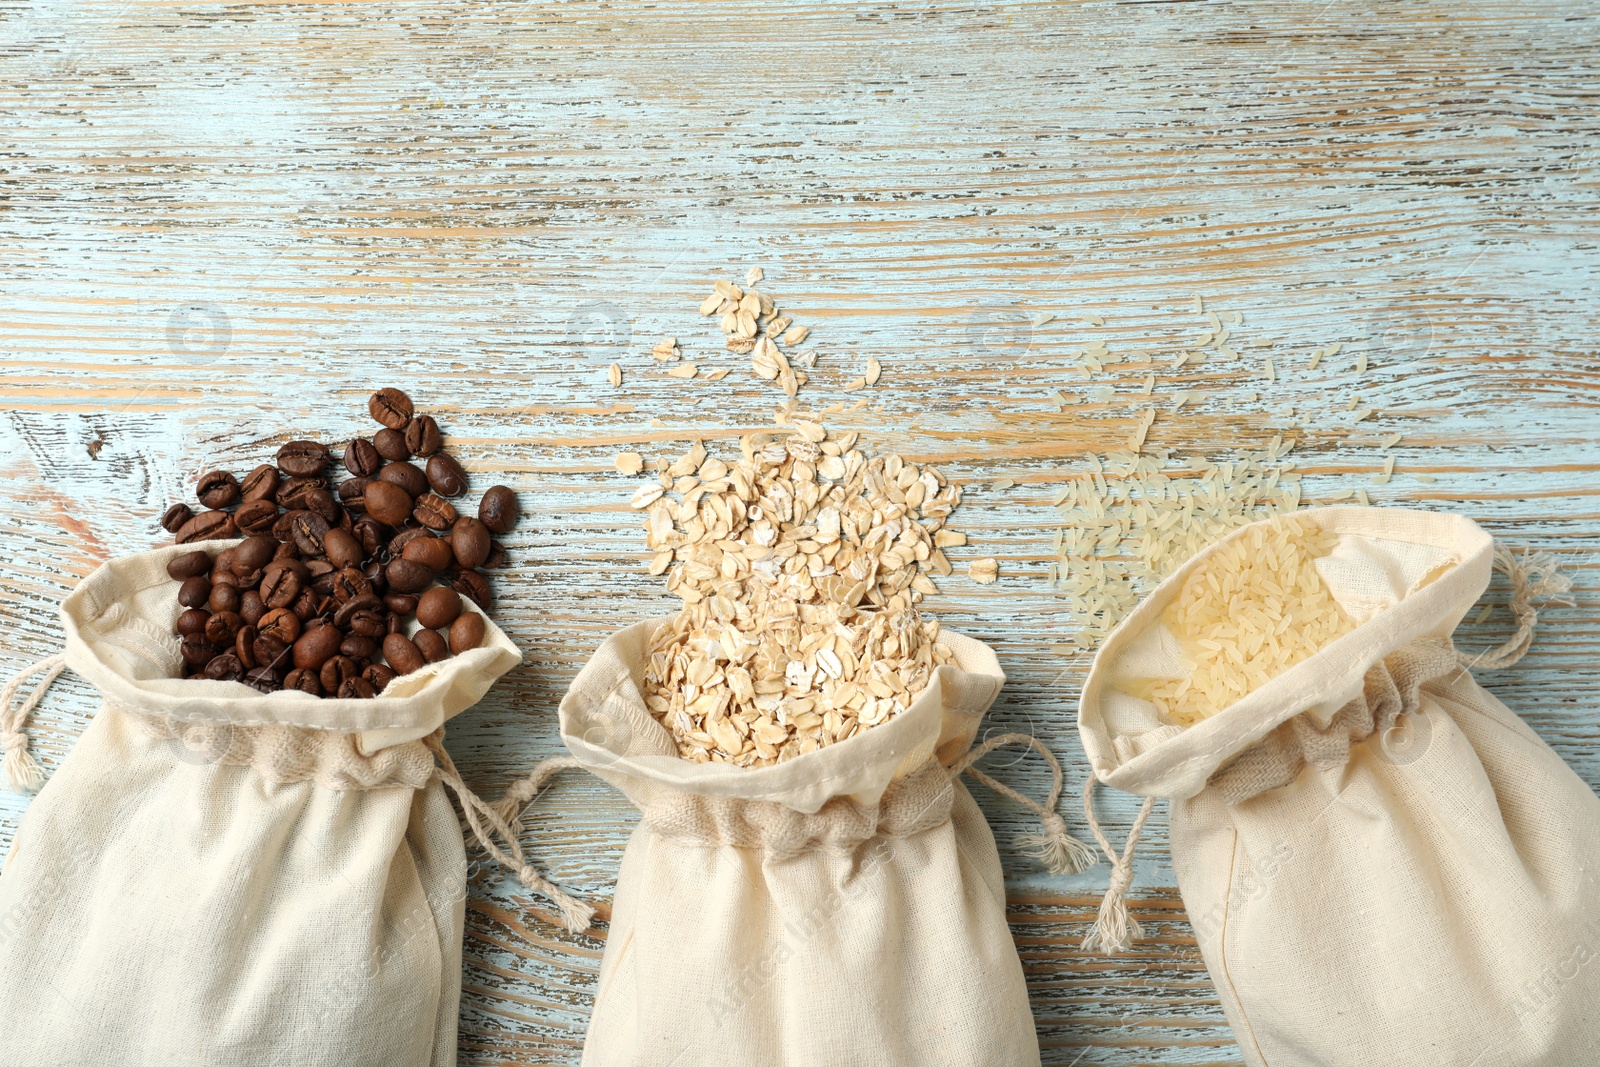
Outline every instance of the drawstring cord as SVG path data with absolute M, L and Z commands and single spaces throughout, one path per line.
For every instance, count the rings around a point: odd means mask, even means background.
M 1064 785 L 1064 775 L 1059 761 L 1047 746 L 1030 735 L 1010 732 L 988 739 L 981 745 L 970 750 L 949 769 L 952 777 L 967 773 L 997 793 L 1011 799 L 1037 815 L 1041 823 L 1041 832 L 1022 835 L 1020 839 L 1025 853 L 1040 859 L 1052 874 L 1077 873 L 1096 863 L 1094 849 L 1070 835 L 1065 820 L 1056 810 Z M 1007 744 L 1027 744 L 1045 759 L 1052 771 L 1052 785 L 1044 805 L 1040 804 L 975 768 L 974 763 L 995 749 Z
M 1145 797 L 1139 813 L 1133 824 L 1124 850 L 1119 857 L 1099 825 L 1093 806 L 1094 776 L 1092 772 L 1084 788 L 1084 809 L 1090 830 L 1112 865 L 1109 888 L 1102 900 L 1097 918 L 1082 942 L 1082 950 L 1092 952 L 1098 950 L 1108 956 L 1128 950 L 1134 940 L 1143 937 L 1142 927 L 1129 911 L 1126 899 L 1133 877 L 1133 859 L 1141 833 L 1154 805 L 1154 797 Z
M 3 769 L 6 786 L 14 792 L 31 792 L 41 788 L 45 774 L 30 751 L 30 740 L 26 731 L 28 718 L 50 686 L 66 667 L 65 654 L 56 654 L 40 660 L 20 670 L 0 691 L 0 744 L 5 750 Z M 15 709 L 12 704 L 22 685 L 30 678 L 43 672 L 43 677 Z
M 1512 585 L 1512 595 L 1507 605 L 1518 625 L 1512 636 L 1499 647 L 1474 655 L 1457 651 L 1457 657 L 1466 667 L 1493 670 L 1509 667 L 1521 660 L 1531 646 L 1538 617 L 1536 603 L 1572 605 L 1570 577 L 1558 571 L 1558 560 L 1546 553 L 1534 553 L 1525 546 L 1519 558 L 1509 547 L 1497 542 L 1493 553 L 1493 568 L 1507 575 Z
M 443 743 L 442 729 L 423 739 L 439 763 L 433 774 L 456 795 L 473 837 L 489 856 L 515 873 L 520 885 L 551 900 L 559 910 L 565 927 L 570 933 L 581 933 L 590 926 L 595 912 L 593 907 L 555 886 L 526 860 L 516 832 L 496 807 L 479 798 L 463 781 Z M 507 844 L 503 851 L 494 840 L 496 834 Z
M 522 827 L 521 817 L 524 807 L 531 802 L 543 788 L 547 780 L 562 771 L 581 768 L 579 761 L 572 757 L 550 757 L 535 765 L 525 777 L 515 782 L 509 787 L 505 796 L 491 806 L 513 831 L 520 834 Z

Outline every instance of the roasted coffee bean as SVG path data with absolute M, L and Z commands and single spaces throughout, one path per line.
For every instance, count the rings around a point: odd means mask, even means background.
M 465 569 L 474 569 L 482 565 L 489 555 L 491 544 L 491 538 L 487 527 L 482 521 L 468 517 L 461 517 L 453 526 L 450 533 L 450 542 L 458 565 Z
M 401 461 L 386 464 L 377 475 L 380 480 L 399 486 L 414 498 L 426 493 L 429 488 L 429 480 L 422 470 L 408 462 Z
M 292 656 L 295 667 L 318 670 L 332 657 L 338 654 L 342 640 L 342 635 L 336 626 L 322 625 L 305 629 L 293 646 Z
M 178 543 L 190 543 L 198 541 L 216 539 L 230 539 L 237 536 L 237 528 L 231 515 L 225 511 L 215 510 L 208 510 L 197 513 L 176 532 L 175 539 Z
M 503 545 L 497 540 L 491 538 L 489 554 L 483 562 L 480 567 L 491 569 L 497 569 L 505 565 L 506 553 Z
M 466 473 L 457 461 L 447 453 L 439 452 L 428 459 L 426 470 L 426 478 L 433 491 L 443 497 L 456 497 L 466 490 L 468 481 Z
M 204 676 L 208 679 L 222 681 L 239 681 L 244 677 L 245 667 L 234 652 L 222 652 L 210 660 L 204 667 Z
M 340 654 L 363 662 L 371 660 L 379 648 L 377 641 L 372 638 L 357 634 L 351 634 L 344 639 L 340 646 Z
M 307 576 L 308 583 L 317 588 L 320 593 L 327 594 L 331 591 L 331 578 L 338 568 L 324 558 L 311 558 L 303 562 Z
M 282 688 L 277 672 L 269 667 L 260 667 L 248 672 L 244 679 L 244 683 L 264 694 L 276 691 Z
M 231 506 L 240 499 L 240 488 L 237 478 L 229 471 L 213 470 L 201 475 L 197 483 L 197 497 L 202 504 L 209 508 L 220 509 Z
M 292 541 L 280 544 L 275 554 L 275 561 L 290 560 L 299 560 L 299 554 L 298 550 Z
M 478 518 L 493 532 L 499 534 L 506 534 L 513 528 L 519 516 L 519 505 L 516 495 L 510 488 L 503 485 L 496 485 L 486 491 L 480 502 Z
M 258 633 L 251 645 L 254 661 L 257 666 L 287 669 L 292 661 L 291 646 L 275 636 Z
M 259 571 L 273 560 L 278 544 L 272 537 L 264 535 L 252 535 L 231 550 L 234 554 L 228 568 L 241 577 L 253 571 Z
M 367 562 L 362 569 L 363 573 L 372 589 L 374 595 L 382 596 L 388 592 L 387 580 L 384 575 L 384 564 L 375 559 Z
M 241 626 L 235 637 L 233 652 L 238 657 L 244 668 L 248 670 L 260 665 L 255 658 L 254 647 L 259 633 L 255 627 L 246 624 Z
M 354 568 L 345 568 L 334 572 L 331 580 L 330 591 L 336 602 L 342 605 L 358 598 L 373 596 L 371 586 L 362 572 Z
M 435 419 L 427 415 L 416 415 L 405 428 L 405 443 L 412 454 L 423 457 L 431 456 L 439 450 L 442 444 L 442 434 Z
M 241 594 L 237 586 L 219 583 L 213 583 L 207 602 L 209 609 L 214 612 L 237 612 L 241 604 Z
M 197 608 L 208 605 L 213 587 L 210 578 L 204 575 L 195 575 L 184 580 L 180 586 L 177 598 L 179 604 L 187 608 Z
M 450 626 L 463 610 L 460 594 L 452 589 L 443 587 L 430 588 L 420 596 L 415 611 L 416 617 L 420 625 L 431 630 Z
M 163 515 L 160 521 L 163 528 L 171 533 L 175 533 L 183 527 L 193 516 L 193 511 L 187 504 L 178 503 L 171 506 Z
M 299 497 L 301 508 L 318 515 L 331 526 L 337 524 L 343 512 L 342 508 L 331 492 L 325 488 L 315 488 L 307 491 Z
M 344 453 L 343 464 L 352 475 L 358 477 L 369 477 L 376 474 L 381 465 L 381 456 L 370 440 L 362 437 L 357 437 L 351 440 Z
M 259 591 L 268 608 L 286 608 L 292 605 L 301 593 L 303 564 L 297 567 L 287 565 L 298 561 L 279 561 L 286 565 L 280 566 L 275 563 L 264 569 Z
M 176 621 L 175 626 L 177 633 L 183 636 L 198 635 L 203 635 L 205 626 L 210 616 L 209 612 L 200 608 L 190 608 L 181 613 Z
M 293 645 L 301 635 L 303 630 L 302 622 L 291 610 L 279 608 L 273 610 L 262 616 L 256 626 L 259 633 L 264 636 L 271 635 L 287 645 Z
M 202 633 L 191 633 L 183 636 L 180 646 L 180 655 L 184 663 L 191 668 L 202 668 L 218 653 L 217 646 Z
M 241 595 L 240 616 L 247 624 L 259 626 L 260 621 L 269 611 L 259 593 L 256 589 L 246 589 Z
M 346 533 L 351 533 L 353 529 L 355 516 L 347 509 L 341 506 L 338 520 L 336 524 L 330 524 L 330 528 L 336 528 L 341 530 Z
M 486 579 L 474 570 L 461 570 L 454 574 L 450 583 L 453 589 L 472 600 L 483 610 L 488 611 L 492 605 L 492 593 Z
M 213 586 L 224 585 L 240 588 L 241 584 L 239 577 L 230 570 L 215 568 L 209 576 Z
M 318 490 L 325 490 L 327 486 L 325 479 L 318 477 L 308 478 L 288 478 L 281 484 L 276 498 L 279 505 L 289 511 L 300 510 L 309 510 L 307 501 L 310 494 Z
M 240 531 L 248 535 L 266 534 L 270 536 L 279 515 L 279 508 L 273 500 L 258 499 L 244 502 L 234 513 L 235 522 Z
M 347 509 L 360 509 L 364 507 L 362 499 L 366 486 L 370 483 L 371 477 L 351 477 L 340 482 L 337 488 L 337 495 L 342 505 Z
M 391 612 L 387 616 L 387 633 L 404 633 L 406 629 L 406 622 L 404 617 Z
M 226 573 L 231 575 L 236 554 L 236 546 L 223 549 L 213 557 L 213 580 L 217 581 L 217 576 Z
M 417 499 L 415 508 L 412 514 L 414 519 L 422 525 L 437 532 L 448 531 L 457 520 L 458 516 L 455 508 L 449 501 L 433 493 L 426 493 Z
M 380 456 L 389 461 L 402 461 L 410 458 L 410 452 L 403 433 L 397 430 L 386 428 L 375 432 L 373 439 L 373 445 Z
M 397 430 L 403 430 L 412 417 L 414 409 L 411 399 L 402 391 L 392 387 L 378 390 L 369 399 L 369 412 L 374 419 L 385 426 Z
M 388 558 L 396 558 L 402 556 L 407 545 L 415 539 L 433 537 L 433 533 L 425 528 L 409 527 L 398 532 L 389 540 L 387 548 Z
M 202 549 L 178 554 L 168 561 L 166 569 L 170 577 L 179 581 L 199 575 L 206 574 L 213 566 L 213 557 Z
M 323 598 L 312 589 L 308 587 L 302 589 L 289 608 L 305 622 L 320 614 Z
M 444 638 L 436 630 L 423 628 L 419 630 L 410 637 L 412 642 L 428 663 L 438 662 L 450 656 L 450 651 Z
M 347 679 L 340 685 L 336 696 L 341 699 L 369 699 L 377 696 L 377 689 L 366 679 L 360 676 Z
M 248 473 L 241 483 L 241 499 L 246 502 L 263 500 L 268 501 L 275 501 L 280 481 L 279 473 L 276 467 L 271 464 L 261 464 Z
M 364 665 L 342 655 L 335 655 L 324 663 L 319 672 L 319 678 L 325 691 L 337 692 L 340 686 L 349 679 L 359 676 Z
M 317 672 L 310 669 L 297 667 L 286 675 L 283 682 L 283 689 L 303 692 L 316 697 L 322 696 L 323 692 Z
M 364 553 L 369 557 L 376 556 L 384 545 L 388 535 L 385 526 L 369 515 L 365 515 L 354 522 L 351 533 L 360 544 Z
M 320 475 L 328 463 L 329 455 L 328 449 L 319 442 L 305 440 L 289 441 L 280 448 L 276 456 L 278 468 L 285 474 L 297 478 L 315 477 Z
M 410 516 L 413 508 L 413 498 L 406 490 L 392 482 L 380 479 L 372 482 L 367 486 L 363 498 L 366 513 L 377 521 L 396 528 L 402 526 Z
M 293 544 L 293 517 L 295 512 L 289 511 L 281 514 L 274 524 L 271 533 L 273 537 L 281 543 Z
M 402 552 L 402 558 L 422 564 L 435 572 L 445 570 L 454 563 L 454 555 L 450 543 L 444 539 L 430 535 L 414 538 L 406 543 Z
M 365 608 L 354 613 L 349 619 L 349 628 L 351 632 L 378 640 L 388 631 L 387 614 L 378 608 Z
M 325 536 L 329 528 L 326 518 L 314 512 L 302 510 L 295 512 L 292 524 L 292 536 L 295 544 L 303 556 L 312 557 L 322 555 Z
M 389 666 L 398 674 L 404 675 L 412 673 L 424 665 L 425 659 L 416 645 L 402 633 L 392 633 L 384 638 L 382 646 L 384 656 Z
M 419 598 L 412 594 L 390 593 L 383 598 L 383 602 L 388 611 L 401 615 L 408 615 L 415 611 Z
M 402 558 L 390 561 L 385 568 L 385 576 L 389 586 L 393 591 L 403 593 L 419 593 L 433 582 L 434 573 L 431 569 L 419 563 Z
M 372 684 L 375 690 L 381 693 L 396 676 L 396 672 L 390 667 L 384 664 L 371 663 L 363 671 L 362 677 Z
M 450 624 L 450 651 L 457 655 L 470 651 L 483 643 L 483 636 L 488 630 L 488 625 L 476 611 L 462 611 L 461 616 Z
M 378 611 L 381 605 L 376 595 L 369 594 L 357 597 L 339 606 L 333 616 L 333 624 L 342 629 L 350 629 L 353 618 L 357 613 L 365 610 Z
M 353 535 L 341 529 L 334 528 L 327 531 L 323 539 L 323 548 L 324 556 L 330 564 L 340 568 L 358 568 L 364 560 L 365 554 L 361 545 Z

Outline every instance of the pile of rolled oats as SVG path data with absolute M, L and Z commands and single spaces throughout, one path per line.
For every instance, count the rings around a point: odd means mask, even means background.
M 870 457 L 857 447 L 856 433 L 832 439 L 818 423 L 794 417 L 778 436 L 762 433 L 741 437 L 742 459 L 729 465 L 698 444 L 676 462 L 657 461 L 657 479 L 634 494 L 633 507 L 648 510 L 648 544 L 655 552 L 651 567 L 684 602 L 684 609 L 653 636 L 646 675 L 646 702 L 689 760 L 751 766 L 770 764 L 841 741 L 903 712 L 952 654 L 938 642 L 939 624 L 916 610 L 924 594 L 937 591 L 931 577 L 953 571 L 943 549 L 966 543 L 964 534 L 942 528 L 962 493 L 937 470 L 890 456 Z

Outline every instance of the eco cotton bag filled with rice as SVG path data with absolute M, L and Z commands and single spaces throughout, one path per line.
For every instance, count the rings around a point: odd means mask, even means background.
M 1084 687 L 1078 722 L 1095 781 L 1146 797 L 1170 799 L 1172 863 L 1206 963 L 1247 1063 L 1255 1067 L 1304 1067 L 1372 1063 L 1522 1067 L 1600 1063 L 1600 800 L 1528 726 L 1473 680 L 1450 634 L 1486 587 L 1494 563 L 1513 574 L 1520 631 L 1495 667 L 1515 660 L 1531 636 L 1530 596 L 1564 587 L 1496 550 L 1488 534 L 1465 518 L 1401 509 L 1327 508 L 1247 526 L 1196 556 L 1154 591 L 1100 649 Z M 1136 830 L 1121 856 L 1095 831 L 1114 863 L 1112 886 L 1087 945 L 1115 952 L 1141 933 L 1125 911 Z

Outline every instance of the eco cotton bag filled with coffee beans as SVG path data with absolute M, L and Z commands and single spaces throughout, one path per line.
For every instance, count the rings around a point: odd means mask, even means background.
M 444 788 L 456 789 L 476 826 L 480 802 L 463 788 L 441 743 L 443 723 L 475 702 L 522 657 L 491 622 L 480 646 L 393 680 L 376 699 L 319 699 L 294 690 L 264 694 L 239 682 L 182 679 L 170 558 L 200 547 L 215 553 L 234 541 L 157 549 L 105 564 L 78 585 L 61 606 L 66 652 L 39 665 L 46 673 L 26 702 L 4 708 L 7 777 L 37 785 L 21 723 L 51 678 L 67 665 L 98 688 L 104 703 L 77 743 L 28 808 L 0 878 L 0 1060 L 21 1064 L 265 1067 L 319 1064 L 434 1067 L 455 1064 L 466 868 L 461 828 Z
M 1577 1067 L 1600 1059 L 1600 800 L 1526 724 L 1472 679 L 1468 665 L 1508 665 L 1526 649 L 1534 620 L 1531 599 L 1565 591 L 1547 560 L 1514 558 L 1469 519 L 1414 510 L 1344 507 L 1320 509 L 1243 528 L 1201 553 L 1156 589 L 1101 647 L 1084 687 L 1080 733 L 1098 782 L 1147 797 L 1170 799 L 1173 866 L 1203 954 L 1246 1062 L 1255 1067 L 1302 1067 L 1378 1063 L 1497 1067 Z M 1506 649 L 1474 659 L 1457 654 L 1451 633 L 1488 584 L 1492 565 L 1511 574 L 1519 630 Z M 1114 864 L 1112 887 L 1087 947 L 1120 950 L 1141 933 L 1125 912 L 1135 834 L 1119 856 L 1095 829 Z M 1273 658 L 1284 668 L 1233 693 L 1225 686 Z

